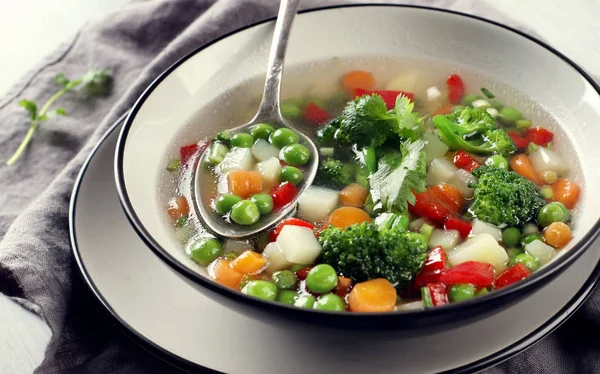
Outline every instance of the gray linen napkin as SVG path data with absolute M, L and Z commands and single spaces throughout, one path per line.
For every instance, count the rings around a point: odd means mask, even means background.
M 44 318 L 54 333 L 38 373 L 161 373 L 178 371 L 135 345 L 121 333 L 115 323 L 101 308 L 79 277 L 69 247 L 67 216 L 69 199 L 75 177 L 91 148 L 111 124 L 130 107 L 148 84 L 163 70 L 196 47 L 237 28 L 275 15 L 279 3 L 275 0 L 155 0 L 133 2 L 119 11 L 88 23 L 73 40 L 61 47 L 16 84 L 0 103 L 0 160 L 8 158 L 26 131 L 27 116 L 15 103 L 22 97 L 38 100 L 46 99 L 55 89 L 53 77 L 58 71 L 75 78 L 92 67 L 107 67 L 115 77 L 112 95 L 105 99 L 85 101 L 71 94 L 62 101 L 70 116 L 42 125 L 26 154 L 15 167 L 0 167 L 0 230 L 0 291 Z M 600 352 L 597 338 L 585 343 L 583 336 L 598 336 L 600 323 L 599 297 L 595 296 L 564 327 L 527 351 L 488 372 L 493 373 L 523 372 L 534 373 L 600 373 Z M 453 9 L 486 17 L 517 27 L 513 22 L 498 17 L 498 13 L 475 0 L 402 1 L 404 2 Z M 337 4 L 345 1 L 304 0 L 303 8 Z

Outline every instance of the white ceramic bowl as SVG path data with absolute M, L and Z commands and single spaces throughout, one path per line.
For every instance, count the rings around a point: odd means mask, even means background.
M 548 126 L 557 134 L 556 147 L 570 158 L 574 172 L 572 176 L 584 186 L 575 217 L 574 238 L 562 255 L 524 281 L 469 301 L 423 311 L 375 314 L 331 313 L 300 309 L 248 297 L 210 281 L 172 239 L 172 232 L 164 223 L 163 207 L 159 203 L 156 186 L 165 154 L 175 136 L 184 126 L 194 123 L 201 107 L 249 79 L 264 72 L 274 22 L 266 22 L 235 32 L 198 49 L 176 63 L 155 80 L 135 104 L 120 134 L 115 160 L 117 186 L 122 205 L 132 225 L 147 244 L 167 265 L 199 290 L 234 308 L 243 308 L 255 316 L 278 316 L 282 320 L 297 320 L 329 325 L 374 328 L 417 328 L 471 321 L 506 308 L 555 277 L 584 252 L 598 235 L 600 224 L 600 195 L 592 192 L 600 190 L 600 155 L 596 144 L 600 134 L 600 89 L 579 67 L 551 47 L 526 35 L 490 21 L 446 11 L 416 7 L 371 5 L 336 7 L 306 12 L 298 16 L 293 27 L 286 63 L 287 67 L 335 58 L 341 59 L 359 56 L 376 56 L 435 60 L 470 69 L 502 83 L 535 100 L 550 116 Z M 211 137 L 219 128 L 205 125 L 199 131 Z M 525 113 L 535 117 L 539 112 Z

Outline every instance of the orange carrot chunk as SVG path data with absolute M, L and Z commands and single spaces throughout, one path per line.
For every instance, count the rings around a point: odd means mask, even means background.
M 348 296 L 348 302 L 350 311 L 355 312 L 385 312 L 392 311 L 396 305 L 397 301 L 397 295 L 396 290 L 388 280 L 382 278 L 379 278 L 356 284 Z
M 231 262 L 230 260 L 222 259 L 222 258 L 217 260 L 213 264 L 209 266 L 209 275 L 211 279 L 220 284 L 233 289 L 236 289 L 238 285 L 241 281 L 244 276 L 245 275 L 235 270 L 230 266 Z
M 359 184 L 353 183 L 344 188 L 340 193 L 340 200 L 343 206 L 360 207 L 364 206 L 366 200 L 368 196 L 368 190 Z
M 371 222 L 371 218 L 367 212 L 361 209 L 354 207 L 342 207 L 333 211 L 329 217 L 327 223 L 339 228 L 345 229 L 347 227 L 357 223 L 367 222 Z
M 572 238 L 571 230 L 568 225 L 562 222 L 554 222 L 547 227 L 544 231 L 544 236 L 545 242 L 553 247 L 558 249 L 564 247 L 569 243 Z
M 538 185 L 543 184 L 533 167 L 528 156 L 524 154 L 520 154 L 511 158 L 510 165 L 513 171 Z
M 231 264 L 232 269 L 243 274 L 256 274 L 261 272 L 264 268 L 267 263 L 267 259 L 260 254 L 251 250 L 246 250 L 232 261 Z
M 351 94 L 354 94 L 355 89 L 359 88 L 367 90 L 372 90 L 375 85 L 375 77 L 369 72 L 364 71 L 360 70 L 356 70 L 347 73 L 342 77 L 341 84 L 343 89 Z
M 173 219 L 177 219 L 181 217 L 189 214 L 189 205 L 186 198 L 183 196 L 179 196 L 171 200 L 168 207 L 167 211 L 169 216 Z
M 228 188 L 230 192 L 244 199 L 246 199 L 254 194 L 260 193 L 262 190 L 262 178 L 260 172 L 255 171 L 235 170 L 228 173 Z
M 552 185 L 553 195 L 553 200 L 560 202 L 564 205 L 569 209 L 572 209 L 578 201 L 580 193 L 580 186 L 571 180 L 562 178 Z
M 431 117 L 433 117 L 437 115 L 446 115 L 452 113 L 453 107 L 455 107 L 451 104 L 447 103 L 448 104 L 443 104 L 434 111 L 431 115 Z

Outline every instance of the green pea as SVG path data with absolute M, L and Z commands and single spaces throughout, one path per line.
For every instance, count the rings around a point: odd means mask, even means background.
M 276 130 L 270 125 L 262 123 L 252 126 L 252 127 L 250 131 L 252 136 L 256 139 L 261 139 L 268 140 L 269 136 Z
M 502 234 L 502 241 L 505 246 L 509 246 L 510 247 L 518 245 L 520 242 L 521 236 L 521 232 L 518 228 L 512 227 L 505 229 Z
M 299 144 L 291 144 L 287 145 L 280 150 L 279 158 L 289 165 L 297 166 L 301 166 L 307 163 L 310 157 L 310 152 L 306 146 Z
M 549 199 L 553 198 L 553 192 L 552 187 L 548 186 L 545 186 L 541 188 L 540 191 L 544 197 L 544 198 Z
M 299 270 L 309 267 L 311 265 L 301 264 L 295 264 L 290 267 L 290 271 L 294 272 L 294 273 L 298 271 Z
M 335 311 L 345 311 L 345 304 L 344 300 L 335 294 L 330 293 L 321 296 L 318 298 L 316 304 L 314 308 L 318 310 Z
M 263 280 L 250 280 L 242 289 L 242 293 L 265 300 L 274 301 L 277 296 L 277 288 L 275 284 L 271 282 Z
M 543 242 L 543 238 L 541 234 L 537 233 L 532 233 L 534 234 L 530 234 L 524 235 L 521 239 L 521 245 L 524 246 L 536 240 L 539 240 Z
M 505 107 L 500 110 L 500 116 L 499 118 L 502 123 L 508 125 L 513 125 L 519 120 L 522 118 L 522 114 L 516 109 L 509 107 Z
M 231 209 L 231 214 L 230 216 L 233 221 L 241 225 L 251 225 L 255 223 L 259 220 L 260 216 L 260 212 L 256 204 L 251 201 L 247 200 L 242 200 L 235 204 Z
M 516 127 L 519 129 L 524 129 L 529 128 L 532 126 L 532 122 L 529 120 L 525 120 L 521 119 L 523 120 L 517 120 L 516 123 Z
M 278 272 L 273 273 L 272 278 L 276 285 L 280 289 L 289 289 L 293 288 L 296 284 L 298 280 L 296 276 L 292 271 L 288 270 L 276 271 Z
M 297 143 L 298 141 L 298 135 L 293 131 L 289 129 L 285 128 L 279 128 L 274 131 L 269 137 L 269 142 L 276 147 L 281 149 L 287 145 Z
M 499 111 L 501 110 L 503 106 L 499 101 L 495 99 L 492 99 L 491 98 L 490 103 L 492 106 L 494 108 Z
M 333 267 L 327 264 L 319 264 L 314 267 L 308 272 L 306 280 L 306 285 L 309 290 L 316 293 L 325 293 L 330 291 L 336 287 L 338 283 L 338 277 Z
M 217 212 L 222 215 L 228 214 L 231 210 L 234 205 L 243 200 L 239 196 L 232 194 L 224 194 L 217 197 L 215 201 L 215 207 Z
M 260 193 L 261 194 L 256 194 L 250 197 L 250 201 L 254 203 L 258 208 L 260 214 L 263 215 L 270 213 L 273 209 L 274 205 L 272 197 L 268 194 Z
M 237 133 L 231 137 L 231 144 L 233 147 L 248 148 L 252 147 L 252 146 L 254 142 L 254 138 L 252 135 L 245 133 Z
M 509 266 L 512 266 L 518 263 L 520 263 L 526 266 L 529 270 L 533 272 L 537 270 L 540 266 L 538 262 L 531 254 L 526 253 L 522 253 L 517 255 L 509 262 Z
M 312 309 L 316 301 L 316 298 L 312 295 L 308 294 L 304 294 L 297 297 L 294 303 L 294 306 L 302 308 L 305 308 Z
M 278 295 L 277 297 L 277 301 L 281 303 L 290 305 L 294 305 L 297 296 L 297 292 L 292 290 L 281 290 Z
M 284 117 L 291 119 L 296 119 L 300 117 L 302 112 L 301 108 L 298 106 L 292 103 L 287 102 L 289 103 L 282 103 L 280 107 L 281 113 Z
M 426 223 L 425 223 L 421 226 L 420 233 L 424 237 L 426 241 L 428 241 L 432 234 L 434 229 L 434 227 Z
M 519 248 L 511 247 L 513 248 L 508 248 L 506 251 L 510 259 L 514 258 L 515 257 L 519 254 L 520 254 L 524 253 L 523 249 Z
M 193 243 L 190 247 L 190 257 L 197 263 L 203 266 L 207 266 L 221 255 L 222 249 L 220 242 L 214 238 L 205 238 L 197 241 Z
M 296 185 L 302 181 L 303 177 L 302 171 L 297 168 L 293 166 L 285 166 L 281 169 L 280 174 L 280 179 L 282 182 L 286 182 L 286 181 Z
M 560 202 L 553 202 L 546 205 L 539 210 L 537 217 L 537 221 L 542 227 L 546 227 L 555 222 L 564 222 L 568 221 L 570 214 L 569 210 Z
M 474 101 L 483 98 L 480 96 L 472 94 L 469 94 L 465 96 L 464 97 L 462 100 L 462 105 L 466 106 L 470 106 L 472 103 Z
M 470 299 L 475 296 L 475 286 L 468 284 L 457 284 L 450 286 L 448 293 L 449 298 L 451 302 L 458 302 Z
M 485 162 L 486 165 L 501 169 L 508 170 L 508 162 L 503 156 L 499 155 L 494 155 L 489 157 L 488 157 Z

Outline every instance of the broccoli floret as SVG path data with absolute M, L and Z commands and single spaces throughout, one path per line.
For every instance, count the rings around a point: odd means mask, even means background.
M 482 154 L 490 154 L 497 153 L 503 155 L 509 155 L 515 152 L 516 148 L 512 140 L 505 131 L 495 126 L 495 120 L 484 108 L 473 108 L 467 107 L 463 109 L 448 115 L 438 115 L 434 117 L 433 122 L 435 126 L 439 129 L 439 134 L 442 141 L 453 150 L 464 150 L 470 152 Z
M 400 290 L 407 288 L 423 265 L 427 255 L 427 244 L 422 235 L 414 233 L 401 229 L 379 229 L 375 223 L 361 223 L 342 229 L 330 226 L 320 234 L 319 238 L 322 248 L 320 262 L 329 264 L 335 268 L 339 275 L 352 278 L 356 283 L 376 278 L 386 278 Z
M 215 142 L 221 143 L 228 147 L 230 147 L 231 136 L 230 132 L 226 130 L 227 131 L 220 132 L 214 137 L 212 141 Z
M 318 168 L 314 184 L 327 185 L 336 188 L 341 188 L 353 182 L 354 169 L 353 165 L 344 163 L 336 159 L 328 158 L 321 162 Z
M 474 186 L 474 200 L 469 210 L 473 215 L 482 220 L 497 225 L 515 226 L 532 220 L 545 203 L 544 197 L 535 184 L 514 172 L 490 166 L 483 166 L 473 170 L 473 175 L 477 177 L 478 181 Z
M 317 130 L 316 134 L 316 138 L 320 145 L 330 147 L 335 145 L 335 134 L 341 124 L 341 117 L 336 117 L 318 130 Z

